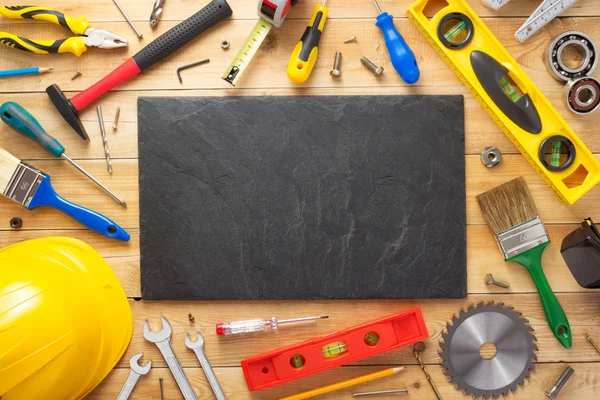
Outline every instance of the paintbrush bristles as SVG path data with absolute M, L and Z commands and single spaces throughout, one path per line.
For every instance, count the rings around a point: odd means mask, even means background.
M 3 194 L 7 186 L 15 171 L 19 165 L 21 161 L 17 158 L 0 147 L 0 195 Z
M 477 199 L 483 215 L 490 228 L 496 235 L 509 229 L 532 219 L 539 215 L 526 183 L 523 177 L 515 179 L 479 195 Z

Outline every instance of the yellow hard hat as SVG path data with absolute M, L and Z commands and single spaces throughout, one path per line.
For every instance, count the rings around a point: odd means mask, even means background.
M 126 295 L 114 273 L 106 262 L 92 247 L 76 239 L 61 237 L 51 237 L 25 241 L 0 250 L 0 396 L 2 400 L 69 399 L 81 399 L 103 380 L 125 352 L 132 335 L 132 314 Z

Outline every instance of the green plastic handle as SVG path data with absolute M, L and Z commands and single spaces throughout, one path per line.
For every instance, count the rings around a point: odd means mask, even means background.
M 61 157 L 65 150 L 64 146 L 54 138 L 46 133 L 42 126 L 30 113 L 17 103 L 13 102 L 5 102 L 0 108 L 0 117 L 7 125 L 11 126 L 14 130 L 37 143 L 56 158 Z
M 518 263 L 525 267 L 530 273 L 537 288 L 544 311 L 549 325 L 556 338 L 564 347 L 568 349 L 572 347 L 572 339 L 570 326 L 566 315 L 562 307 L 551 288 L 547 280 L 542 267 L 542 254 L 545 248 L 550 243 L 549 241 L 511 258 L 506 259 L 505 261 Z

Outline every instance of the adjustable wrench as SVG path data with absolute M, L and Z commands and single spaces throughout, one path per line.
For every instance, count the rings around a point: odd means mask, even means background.
M 152 361 L 149 361 L 143 368 L 139 364 L 139 359 L 142 357 L 143 353 L 136 353 L 130 360 L 130 372 L 128 377 L 116 400 L 127 400 L 132 392 L 135 386 L 141 375 L 147 374 L 151 370 Z
M 201 333 L 197 331 L 197 341 L 192 341 L 188 332 L 186 335 L 185 346 L 194 351 L 202 367 L 202 369 L 209 382 L 215 396 L 219 400 L 226 400 L 225 396 L 214 372 L 205 354 L 204 349 L 204 339 Z
M 149 341 L 156 344 L 168 365 L 171 372 L 174 377 L 179 388 L 185 400 L 199 400 L 195 393 L 177 358 L 174 353 L 170 343 L 170 338 L 172 330 L 169 323 L 165 317 L 161 316 L 162 326 L 163 326 L 162 330 L 155 332 L 150 331 L 149 323 L 146 319 L 143 329 L 144 338 Z

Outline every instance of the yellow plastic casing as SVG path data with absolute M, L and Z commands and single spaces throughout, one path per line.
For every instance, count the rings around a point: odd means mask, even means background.
M 315 9 L 310 20 L 305 33 L 301 40 L 296 45 L 290 57 L 287 69 L 287 75 L 289 79 L 296 83 L 303 83 L 309 78 L 311 74 L 318 57 L 318 40 L 316 44 L 312 44 L 310 38 L 311 34 L 309 32 L 313 29 L 317 15 L 321 12 L 322 16 L 317 27 L 318 31 L 322 34 L 328 15 L 328 8 L 319 4 Z M 305 61 L 301 59 L 300 54 L 304 50 L 304 46 L 312 46 L 308 57 Z M 302 40 L 308 37 L 307 44 Z
M 573 131 L 513 58 L 464 0 L 447 0 L 448 5 L 438 12 L 429 20 L 423 12 L 429 0 L 418 0 L 407 9 L 407 16 L 417 27 L 453 71 L 471 92 L 497 124 L 547 184 L 565 204 L 573 204 L 600 181 L 600 163 Z M 471 53 L 476 50 L 484 52 L 493 58 L 509 71 L 509 75 L 524 93 L 528 94 L 539 114 L 542 124 L 542 131 L 537 134 L 529 133 L 509 119 L 488 95 L 475 74 L 470 61 Z M 562 171 L 551 171 L 540 161 L 538 152 L 543 140 L 555 135 L 562 135 L 571 141 L 576 151 L 575 159 L 571 166 Z M 462 13 L 470 19 L 474 26 L 472 40 L 462 48 L 454 49 L 447 48 L 439 39 L 437 33 L 438 26 L 443 17 L 452 12 Z
M 133 327 L 131 310 L 126 296 L 117 278 L 105 260 L 90 246 L 76 239 L 60 237 L 50 237 L 22 242 L 0 250 L 0 396 L 2 400 L 69 399 L 81 399 L 104 379 L 124 353 L 130 341 Z

